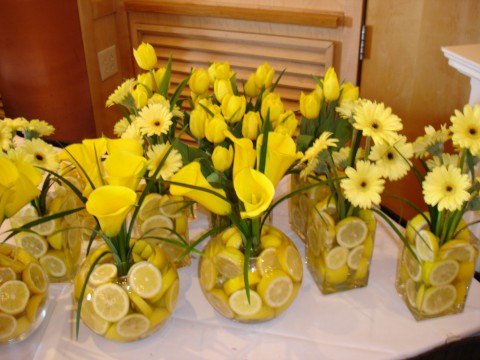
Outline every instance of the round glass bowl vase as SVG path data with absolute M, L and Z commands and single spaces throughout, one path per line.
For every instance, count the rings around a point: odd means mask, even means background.
M 446 242 L 442 245 L 438 245 L 438 238 L 428 230 L 408 231 L 414 227 L 410 221 L 407 225 L 406 238 L 411 249 L 403 244 L 398 261 L 396 281 L 396 288 L 413 317 L 418 321 L 463 312 L 471 283 L 475 273 L 475 265 L 478 258 L 479 242 L 477 238 L 466 229 L 460 232 L 457 237 Z
M 22 249 L 9 244 L 0 244 L 0 346 L 6 344 L 19 342 L 25 339 L 39 327 L 46 317 L 48 302 L 48 286 L 49 284 L 47 275 L 42 267 L 35 258 Z
M 324 294 L 328 294 L 366 286 L 368 284 L 370 264 L 372 258 L 376 226 L 376 220 L 371 210 L 361 210 L 358 216 L 353 216 L 337 221 L 335 210 L 330 212 L 323 206 L 314 206 L 307 220 L 308 228 L 306 239 L 306 257 L 307 267 L 320 291 Z
M 93 332 L 110 340 L 122 342 L 130 342 L 150 336 L 163 326 L 170 317 L 176 307 L 179 291 L 179 280 L 176 266 L 165 251 L 153 242 L 138 239 L 133 246 L 133 263 L 125 276 L 118 276 L 117 268 L 107 246 L 103 244 L 90 253 L 82 264 L 74 281 L 74 299 L 77 304 L 77 312 L 80 307 L 80 320 Z M 106 251 L 107 255 L 102 257 L 95 266 L 87 281 L 87 274 L 97 258 Z M 82 298 L 82 288 L 86 289 Z
M 265 225 L 262 230 L 259 252 L 249 258 L 248 267 L 248 292 L 246 288 L 244 271 L 245 257 L 243 250 L 242 237 L 237 228 L 233 226 L 225 230 L 209 241 L 204 250 L 204 255 L 200 259 L 198 268 L 201 289 L 207 300 L 217 312 L 226 318 L 245 323 L 254 323 L 266 321 L 275 318 L 287 309 L 295 298 L 300 288 L 303 277 L 303 264 L 299 253 L 293 242 L 282 232 L 273 226 Z

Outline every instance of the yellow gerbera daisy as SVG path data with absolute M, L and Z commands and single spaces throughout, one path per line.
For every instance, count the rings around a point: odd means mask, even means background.
M 471 182 L 466 174 L 462 174 L 459 168 L 451 165 L 447 166 L 444 165 L 433 169 L 426 175 L 422 185 L 424 198 L 426 203 L 432 206 L 437 206 L 439 211 L 447 210 L 450 211 L 455 211 L 460 209 L 464 203 L 471 196 L 467 190 L 471 186 Z
M 23 130 L 28 124 L 29 122 L 26 118 L 22 117 L 20 117 L 13 119 L 9 118 L 5 118 L 4 121 L 5 124 L 11 128 L 13 132 L 15 132 L 19 130 Z
M 385 180 L 382 177 L 382 172 L 376 165 L 366 161 L 358 161 L 356 164 L 356 169 L 349 167 L 344 171 L 347 177 L 341 180 L 340 184 L 348 201 L 354 206 L 366 209 L 371 208 L 372 204 L 378 205 L 381 200 L 380 194 L 383 192 Z
M 156 103 L 144 107 L 140 112 L 136 120 L 136 124 L 140 130 L 143 135 L 151 136 L 156 135 L 166 134 L 172 124 L 172 114 L 167 106 L 161 103 Z
M 377 103 L 368 100 L 360 103 L 354 116 L 354 121 L 353 125 L 355 129 L 363 131 L 363 135 L 371 137 L 375 143 L 382 142 L 386 142 L 390 143 L 394 141 L 396 137 L 396 132 L 402 130 L 403 126 L 399 117 L 392 113 L 391 107 L 385 107 L 383 103 Z
M 413 157 L 413 147 L 411 143 L 406 143 L 406 136 L 398 136 L 398 138 L 391 146 L 387 143 L 377 143 L 372 148 L 369 157 L 370 160 L 375 162 L 382 172 L 384 176 L 393 181 L 398 180 L 405 176 L 409 170 L 411 165 L 409 159 Z
M 453 134 L 452 141 L 455 146 L 468 149 L 472 155 L 477 156 L 480 152 L 480 105 L 476 105 L 473 107 L 470 105 L 464 105 L 463 113 L 455 109 L 455 116 L 451 117 L 452 126 L 450 128 Z
M 48 169 L 54 171 L 59 167 L 59 163 L 57 153 L 53 146 L 47 143 L 41 139 L 33 139 L 31 140 L 26 140 L 22 148 L 24 152 L 33 156 L 32 164 L 35 166 Z
M 34 120 L 30 120 L 23 130 L 26 138 L 32 138 L 46 136 L 53 134 L 55 130 L 55 128 L 51 125 L 45 121 L 36 119 L 32 119 Z
M 11 128 L 3 123 L 3 122 L 4 121 L 0 122 L 0 148 L 5 151 L 7 151 L 12 145 L 12 138 L 13 136 Z
M 157 179 L 161 177 L 165 180 L 167 180 L 174 174 L 183 166 L 182 157 L 180 153 L 176 149 L 172 149 L 169 154 L 157 176 Z M 156 170 L 165 156 L 166 153 L 171 146 L 168 144 L 159 144 L 151 147 L 147 152 L 147 168 L 149 171 L 149 176 L 153 176 Z
M 336 147 L 336 143 L 338 142 L 338 139 L 329 137 L 333 135 L 331 132 L 325 131 L 316 139 L 311 147 L 307 149 L 301 161 L 304 162 L 316 157 L 323 151 L 330 147 Z
M 314 173 L 320 161 L 317 157 L 310 159 L 307 163 L 305 167 L 301 170 L 300 175 L 301 178 L 304 179 L 309 178 L 307 177 Z
M 444 165 L 448 167 L 449 165 L 456 166 L 459 164 L 459 156 L 456 154 L 451 154 L 445 153 L 440 156 L 435 156 L 431 159 L 427 160 L 426 164 L 427 164 L 428 169 L 432 169 L 436 167 Z
M 133 121 L 126 129 L 124 133 L 121 136 L 121 138 L 132 139 L 134 139 L 142 143 L 144 142 L 144 139 L 136 122 L 137 121 Z
M 113 131 L 114 133 L 117 137 L 121 137 L 125 132 L 129 126 L 130 124 L 129 120 L 127 118 L 123 117 L 123 118 L 116 123 L 115 123 Z
M 434 156 L 439 156 L 443 151 L 443 144 L 448 140 L 450 136 L 450 132 L 446 125 L 447 124 L 442 124 L 439 130 L 435 130 L 433 126 L 429 125 L 424 128 L 426 134 L 417 138 L 413 144 L 414 152 L 416 158 L 424 158 L 430 154 Z
M 109 96 L 106 102 L 106 107 L 110 107 L 116 104 L 122 104 L 125 99 L 132 93 L 137 82 L 134 78 L 131 78 L 126 80 L 116 88 L 114 92 Z

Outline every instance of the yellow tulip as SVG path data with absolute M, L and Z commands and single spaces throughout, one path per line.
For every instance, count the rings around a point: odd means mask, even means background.
M 152 77 L 150 73 L 146 72 L 147 73 L 142 73 L 138 75 L 137 76 L 137 81 L 139 85 L 136 86 L 137 89 L 139 87 L 146 91 L 145 87 L 146 87 L 152 91 L 153 91 L 154 87 L 153 86 L 153 81 Z
M 146 159 L 142 156 L 136 155 L 126 151 L 120 151 L 108 156 L 104 163 L 104 167 L 107 175 L 106 178 L 107 184 L 114 185 L 124 186 L 134 190 L 136 189 L 142 177 L 146 170 Z
M 136 203 L 136 199 L 137 197 L 135 191 L 123 186 L 110 185 L 106 185 L 97 188 L 92 191 L 86 203 L 86 210 L 92 215 L 96 217 L 100 224 L 102 230 L 106 236 L 111 237 L 115 236 L 119 233 L 128 213 Z
M 233 177 L 235 177 L 242 169 L 247 168 L 253 168 L 256 160 L 256 152 L 253 147 L 253 143 L 250 139 L 246 138 L 236 138 L 233 134 L 226 130 L 225 134 L 234 144 L 234 149 L 233 172 Z
M 247 81 L 244 86 L 244 91 L 246 95 L 252 98 L 257 97 L 260 91 L 260 89 L 256 87 L 255 82 L 255 75 L 253 72 L 249 77 Z
M 249 111 L 244 117 L 243 119 L 242 126 L 242 136 L 251 140 L 256 140 L 256 139 L 261 128 L 262 122 L 260 115 L 258 112 Z
M 126 151 L 130 153 L 135 155 L 142 156 L 143 154 L 143 148 L 141 143 L 134 139 L 128 138 L 122 138 L 114 139 L 106 138 L 107 144 L 107 151 L 110 156 L 117 153 Z
M 156 66 L 157 60 L 157 56 L 155 50 L 151 44 L 145 43 L 142 42 L 137 49 L 133 50 L 134 57 L 138 66 L 142 69 L 147 71 L 152 70 Z
M 340 94 L 340 86 L 338 80 L 337 75 L 333 67 L 330 67 L 327 71 L 325 76 L 323 80 L 323 91 L 326 101 L 333 101 L 338 99 Z
M 166 72 L 166 68 L 160 68 L 156 70 L 154 75 L 156 83 L 157 88 L 159 88 L 160 85 Z M 168 89 L 170 86 L 170 82 L 168 85 Z
M 202 68 L 200 69 L 195 69 L 193 70 L 188 83 L 191 91 L 197 95 L 203 95 L 208 92 L 210 84 L 210 78 L 207 70 Z
M 284 134 L 273 132 L 269 132 L 268 137 L 266 160 L 264 173 L 270 180 L 274 186 L 276 186 L 290 166 L 297 160 L 302 158 L 303 154 L 299 152 L 297 154 L 295 141 L 289 136 Z M 260 151 L 263 140 L 263 133 L 257 138 L 257 159 L 260 155 Z
M 221 108 L 224 118 L 230 123 L 235 123 L 240 121 L 245 113 L 246 107 L 246 98 L 243 96 L 236 96 L 232 94 L 226 94 L 223 98 Z
M 264 85 L 265 89 L 269 88 L 272 84 L 273 79 L 275 72 L 275 70 L 267 63 L 265 63 L 260 66 L 257 69 L 255 73 L 255 83 L 256 87 L 260 89 Z
M 211 156 L 213 164 L 215 169 L 222 172 L 229 169 L 231 166 L 233 162 L 234 152 L 232 146 L 228 146 L 230 147 L 228 149 L 222 146 L 216 146 Z
M 233 91 L 232 86 L 230 82 L 230 80 L 222 79 L 216 79 L 214 83 L 214 93 L 215 97 L 221 104 L 224 98 L 227 94 L 233 95 Z
M 229 80 L 233 74 L 232 73 L 230 69 L 230 65 L 227 61 L 223 63 L 213 62 L 208 69 L 209 77 L 210 75 L 210 80 L 213 82 L 218 79 L 225 80 Z
M 40 192 L 38 188 L 35 184 L 31 182 L 28 176 L 20 172 L 17 180 L 14 186 L 10 191 L 9 197 L 5 205 L 4 213 L 7 217 L 11 217 L 17 213 L 18 211 L 32 200 L 38 196 Z
M 244 203 L 245 211 L 240 212 L 241 218 L 256 218 L 266 211 L 270 205 L 274 196 L 275 191 L 274 186 L 267 176 L 256 170 L 249 168 L 245 168 L 234 177 L 233 182 L 235 191 L 238 197 Z
M 280 117 L 276 127 L 274 128 L 274 132 L 285 134 L 289 136 L 293 136 L 295 133 L 298 126 L 298 122 L 293 111 L 289 110 L 289 111 L 284 112 Z
M 173 195 L 179 195 L 187 197 L 197 202 L 202 205 L 207 209 L 218 215 L 227 215 L 231 213 L 231 206 L 229 202 L 209 192 L 194 189 L 180 185 L 170 184 L 170 193 Z M 192 162 L 180 169 L 180 170 L 170 178 L 170 181 L 199 187 L 201 188 L 210 190 L 224 197 L 225 197 L 225 192 L 221 189 L 213 188 L 201 172 L 201 165 L 197 162 Z
M 317 94 L 313 91 L 306 96 L 302 90 L 300 97 L 300 111 L 303 117 L 309 120 L 313 120 L 318 118 L 320 112 L 321 104 Z
M 198 108 L 193 109 L 190 114 L 189 128 L 193 136 L 198 139 L 203 139 L 205 136 L 205 127 L 207 120 L 207 113 L 202 107 L 198 107 Z
M 270 121 L 274 127 L 280 116 L 284 111 L 284 105 L 281 100 L 279 93 L 269 93 L 263 98 L 261 108 L 261 115 L 263 119 L 266 119 L 268 112 Z
M 340 104 L 344 102 L 349 102 L 357 100 L 359 96 L 359 88 L 351 83 L 349 81 L 348 83 L 344 83 L 341 87 Z
M 228 126 L 221 114 L 217 114 L 211 119 L 207 120 L 205 127 L 205 136 L 207 140 L 215 144 L 219 143 L 225 140 L 225 132 L 228 128 Z
M 146 105 L 148 101 L 148 93 L 144 86 L 140 85 L 135 87 L 131 94 L 134 100 L 135 106 L 138 109 L 140 109 Z

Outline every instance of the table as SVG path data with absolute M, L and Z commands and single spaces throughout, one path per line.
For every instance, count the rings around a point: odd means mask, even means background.
M 179 269 L 181 291 L 177 308 L 165 326 L 148 338 L 129 343 L 116 343 L 100 337 L 81 324 L 79 339 L 75 340 L 75 313 L 72 307 L 72 284 L 50 284 L 51 300 L 46 319 L 40 328 L 22 343 L 0 347 L 0 360 L 95 359 L 182 359 L 277 359 L 397 359 L 412 356 L 447 342 L 480 332 L 480 283 L 473 280 L 464 313 L 416 322 L 395 290 L 395 274 L 400 241 L 383 221 L 379 220 L 377 230 L 369 283 L 367 287 L 329 295 L 321 295 L 306 268 L 301 290 L 290 308 L 277 318 L 261 324 L 241 324 L 225 319 L 215 312 L 204 298 L 198 283 L 197 272 L 198 258 L 194 257 L 191 267 Z M 288 223 L 286 202 L 277 208 L 273 218 L 273 224 L 285 232 L 296 244 L 304 256 L 304 244 L 290 229 Z M 190 223 L 191 236 L 195 237 L 205 228 L 206 217 L 200 212 L 198 218 Z M 280 186 L 286 187 L 283 181 Z

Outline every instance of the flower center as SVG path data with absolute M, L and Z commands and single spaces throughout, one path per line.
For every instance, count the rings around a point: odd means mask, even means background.
M 162 125 L 161 124 L 160 120 L 155 120 L 154 122 L 154 126 L 158 127 L 158 126 Z
M 393 160 L 394 158 L 394 156 L 392 152 L 389 152 L 387 155 L 387 159 L 389 160 Z
M 375 121 L 374 121 L 371 126 L 372 128 L 376 130 L 379 129 L 379 124 Z
M 470 135 L 475 136 L 477 132 L 475 128 L 470 128 L 469 131 Z
M 446 188 L 446 192 L 452 192 L 453 191 L 453 187 L 451 185 L 447 185 Z
M 362 181 L 360 184 L 361 189 L 362 188 L 366 188 L 367 186 L 367 182 L 366 181 Z
M 41 154 L 37 154 L 39 153 L 35 154 L 36 161 L 37 160 L 41 162 L 44 160 L 44 156 Z

